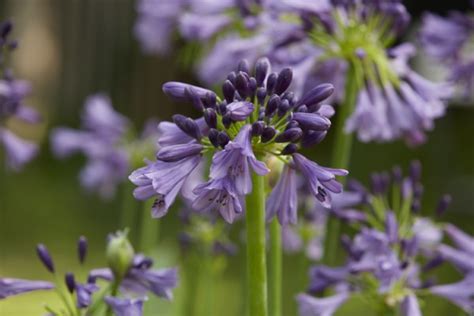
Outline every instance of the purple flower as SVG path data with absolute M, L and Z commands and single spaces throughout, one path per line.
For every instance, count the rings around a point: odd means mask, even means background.
M 464 279 L 456 283 L 449 284 L 445 285 L 434 286 L 428 289 L 433 294 L 442 297 L 450 301 L 458 306 L 468 313 L 472 313 L 474 310 L 474 274 L 470 273 Z
M 148 292 L 152 292 L 154 295 L 168 299 L 172 299 L 172 289 L 177 286 L 178 278 L 177 269 L 172 268 L 166 269 L 151 269 L 152 263 L 151 259 L 147 258 L 142 255 L 135 255 L 132 265 L 122 281 L 121 286 L 123 291 L 133 293 L 137 295 L 144 295 Z M 113 281 L 113 274 L 111 270 L 107 268 L 92 270 L 89 275 L 90 277 L 103 279 L 109 281 Z
M 179 16 L 187 1 L 185 0 L 140 0 L 137 5 L 138 18 L 134 28 L 134 33 L 141 45 L 144 52 L 149 54 L 154 53 L 163 54 L 169 52 L 173 32 Z
M 35 157 L 38 151 L 38 146 L 31 142 L 25 140 L 17 136 L 13 133 L 6 129 L 0 128 L 0 142 L 3 146 L 6 154 L 7 166 L 13 170 L 17 170 L 22 169 L 20 168 Z
M 466 273 L 470 271 L 474 271 L 474 253 L 470 253 L 459 250 L 446 245 L 440 245 L 437 249 L 437 251 L 441 256 L 444 260 L 451 262 L 455 266 L 462 271 Z
M 402 303 L 401 307 L 402 315 L 405 316 L 422 316 L 418 301 L 415 295 L 409 295 L 407 296 L 406 296 Z
M 300 154 L 293 154 L 293 158 L 296 168 L 301 172 L 308 183 L 311 191 L 318 201 L 320 201 L 325 207 L 330 207 L 330 194 L 325 190 L 335 193 L 342 193 L 342 185 L 336 180 L 335 176 L 344 176 L 348 174 L 347 170 L 339 169 L 334 169 L 320 166 L 314 162 L 309 160 Z
M 155 202 L 152 208 L 152 217 L 159 218 L 166 214 L 170 206 L 174 201 L 177 195 L 183 186 L 187 178 L 198 165 L 201 160 L 201 155 L 198 153 L 180 160 L 171 162 L 158 161 L 151 163 L 147 166 L 136 170 L 129 176 L 130 181 L 138 186 L 133 193 L 135 197 L 140 200 L 146 200 L 155 196 Z
M 104 300 L 111 308 L 116 316 L 142 316 L 143 312 L 143 307 L 144 299 L 125 299 L 107 296 Z
M 83 130 L 75 130 L 67 128 L 56 128 L 51 134 L 51 140 L 53 153 L 57 156 L 61 158 L 69 156 L 77 152 L 83 153 L 88 159 L 87 165 L 81 170 L 80 177 L 80 182 L 87 190 L 96 191 L 104 198 L 111 198 L 114 194 L 118 185 L 126 178 L 130 163 L 129 158 L 129 154 L 124 145 L 124 139 L 129 128 L 129 121 L 122 115 L 114 111 L 109 98 L 102 94 L 97 94 L 87 98 L 82 116 Z
M 99 287 L 96 285 L 91 283 L 88 283 L 84 284 L 76 284 L 75 291 L 76 289 L 77 303 L 78 308 L 86 308 L 91 304 L 92 298 L 93 293 L 99 290 Z
M 29 292 L 41 290 L 47 290 L 54 289 L 54 285 L 52 283 L 44 281 L 34 281 L 18 279 L 8 278 L 0 278 L 0 299 L 3 299 L 7 297 Z
M 3 127 L 3 123 L 12 118 L 15 118 L 30 124 L 37 124 L 40 120 L 40 116 L 35 110 L 25 105 L 23 99 L 29 95 L 31 89 L 28 82 L 20 80 L 15 80 L 12 78 L 0 79 L 0 143 L 4 148 L 6 156 L 7 167 L 17 171 L 21 169 L 24 165 L 35 157 L 38 151 L 37 145 L 29 141 L 23 139 L 16 135 L 12 132 Z
M 193 191 L 196 197 L 192 204 L 193 209 L 203 212 L 215 209 L 218 210 L 221 215 L 228 223 L 232 223 L 237 216 L 241 214 L 243 210 L 238 193 L 237 192 L 233 181 L 227 177 L 213 179 L 205 183 L 197 186 Z
M 333 315 L 338 308 L 349 298 L 349 293 L 343 292 L 328 297 L 322 298 L 318 298 L 305 294 L 299 294 L 296 299 L 297 299 L 299 308 L 299 316 L 329 316 Z
M 297 198 L 296 175 L 295 170 L 287 165 L 282 172 L 280 178 L 267 199 L 266 206 L 266 215 L 267 221 L 277 214 L 278 215 L 278 219 L 281 225 L 296 224 L 297 220 Z
M 459 85 L 463 97 L 468 98 L 473 96 L 472 92 L 474 85 L 474 58 L 470 52 L 471 48 L 470 44 L 474 35 L 474 20 L 470 15 L 457 12 L 451 12 L 447 17 L 443 17 L 430 13 L 426 13 L 423 17 L 420 32 L 420 40 L 423 47 L 427 54 L 431 56 L 448 69 L 449 75 L 449 80 Z
M 201 41 L 210 39 L 214 35 L 220 31 L 231 23 L 231 17 L 225 14 L 210 14 L 190 13 L 186 13 L 181 16 L 179 23 L 180 23 L 179 27 L 181 35 L 185 38 L 189 40 L 197 40 Z
M 461 230 L 455 226 L 451 224 L 447 224 L 444 229 L 446 233 L 459 249 L 463 251 L 471 254 L 474 255 L 474 237 L 469 235 Z
M 243 121 L 253 112 L 254 108 L 253 104 L 251 102 L 241 101 L 239 102 L 233 102 L 228 105 L 227 106 L 227 110 L 230 114 L 230 118 L 235 121 Z
M 253 152 L 251 144 L 251 125 L 247 124 L 241 128 L 239 133 L 234 140 L 230 142 L 226 145 L 224 150 L 216 153 L 213 158 L 210 173 L 211 179 L 220 179 L 226 177 L 230 177 L 234 182 L 236 192 L 241 195 L 250 193 L 252 189 L 252 184 L 250 170 L 251 167 L 258 175 L 265 175 L 270 171 L 263 162 L 257 160 Z

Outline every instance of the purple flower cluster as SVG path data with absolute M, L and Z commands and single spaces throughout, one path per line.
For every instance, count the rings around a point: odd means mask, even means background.
M 329 213 L 353 224 L 359 230 L 353 239 L 343 235 L 341 241 L 343 248 L 347 253 L 347 260 L 343 266 L 335 267 L 320 265 L 311 268 L 308 294 L 302 294 L 297 297 L 301 316 L 320 315 L 331 315 L 352 295 L 362 295 L 372 299 L 377 296 L 380 300 L 371 307 L 384 310 L 400 308 L 402 315 L 414 316 L 422 315 L 417 296 L 428 293 L 448 299 L 469 313 L 474 311 L 473 293 L 474 251 L 473 245 L 474 237 L 470 236 L 451 224 L 435 224 L 428 219 L 419 216 L 423 191 L 421 183 L 421 164 L 415 161 L 411 164 L 409 175 L 404 178 L 400 168 L 394 167 L 391 177 L 388 172 L 374 173 L 371 178 L 371 188 L 367 189 L 357 182 L 353 180 L 348 183 L 345 195 L 359 195 L 360 207 L 338 207 L 335 202 Z M 433 281 L 428 274 L 445 261 L 451 262 L 464 275 L 464 279 L 456 283 L 444 285 L 433 285 Z M 446 195 L 441 198 L 435 212 L 439 216 L 445 212 L 452 198 Z M 334 289 L 335 295 L 328 297 L 314 297 L 329 288 Z M 455 248 L 442 243 L 443 235 L 447 235 L 454 242 Z
M 67 272 L 63 280 L 69 293 L 61 293 L 62 289 L 57 291 L 69 314 L 74 315 L 81 313 L 89 314 L 101 304 L 107 303 L 117 316 L 142 315 L 143 303 L 148 292 L 166 299 L 172 299 L 172 290 L 177 286 L 178 278 L 177 269 L 152 269 L 153 260 L 140 254 L 135 255 L 124 233 L 119 233 L 109 236 L 108 256 L 110 268 L 91 270 L 85 283 L 79 282 L 73 273 Z M 0 299 L 28 292 L 61 288 L 61 285 L 43 281 L 35 281 L 7 278 L 0 278 Z M 46 246 L 40 243 L 37 247 L 38 257 L 47 270 L 52 274 L 56 274 L 53 260 Z M 124 298 L 116 297 L 117 293 L 110 292 L 111 287 L 102 289 L 105 296 L 93 297 L 93 294 L 101 289 L 96 282 L 98 278 L 113 282 L 120 282 L 115 285 L 120 285 L 120 293 Z M 87 252 L 87 241 L 84 237 L 80 237 L 77 248 L 79 263 L 83 265 Z M 52 308 L 48 306 L 47 311 L 57 314 Z M 75 302 L 75 306 L 70 306 L 70 301 Z M 126 259 L 130 257 L 130 262 Z M 122 269 L 123 272 L 117 271 Z M 119 278 L 117 274 L 121 274 Z
M 419 34 L 421 43 L 426 53 L 437 61 L 443 64 L 448 70 L 449 75 L 448 80 L 460 87 L 462 97 L 472 100 L 474 97 L 474 57 L 472 51 L 472 46 L 474 42 L 474 18 L 468 14 L 464 14 L 460 12 L 451 12 L 446 18 L 432 13 L 427 13 L 423 16 L 421 29 Z
M 7 128 L 7 123 L 12 119 L 16 119 L 29 124 L 37 124 L 40 120 L 40 115 L 33 109 L 25 105 L 24 100 L 30 93 L 31 89 L 28 82 L 21 80 L 15 79 L 11 70 L 7 68 L 6 62 L 8 54 L 17 47 L 17 42 L 9 39 L 13 26 L 10 21 L 0 23 L 0 65 L 2 69 L 2 76 L 0 79 L 0 143 L 5 153 L 7 166 L 14 170 L 18 170 L 35 156 L 38 150 L 37 145 L 29 141 L 25 140 Z
M 223 100 L 210 90 L 178 82 L 168 82 L 162 87 L 165 94 L 178 101 L 188 101 L 204 114 L 202 118 L 194 119 L 177 114 L 173 116 L 174 123 L 162 122 L 159 126 L 160 134 L 158 142 L 161 147 L 156 156 L 157 160 L 131 174 L 130 179 L 137 187 L 134 192 L 135 198 L 143 200 L 155 197 L 152 214 L 156 218 L 165 215 L 179 192 L 186 188 L 186 183 L 201 162 L 203 154 L 209 152 L 213 155 L 208 181 L 192 187 L 191 206 L 198 211 L 217 210 L 229 224 L 244 211 L 243 198 L 252 191 L 251 172 L 262 176 L 271 172 L 264 161 L 273 156 L 287 166 L 269 199 L 267 211 L 270 218 L 277 213 L 282 224 L 296 221 L 296 187 L 292 178 L 295 171 L 301 172 L 307 181 L 313 196 L 322 203 L 329 205 L 330 199 L 329 192 L 340 193 L 343 187 L 336 180 L 337 175 L 346 175 L 348 171 L 323 167 L 309 160 L 297 152 L 300 147 L 314 146 L 323 140 L 331 124 L 329 119 L 334 112 L 331 106 L 320 104 L 333 93 L 333 86 L 326 84 L 315 87 L 299 100 L 288 90 L 294 75 L 290 68 L 286 68 L 277 73 L 271 73 L 269 59 L 263 58 L 257 61 L 253 75 L 246 60 L 240 63 L 237 70 L 230 73 L 222 86 Z
M 110 100 L 106 95 L 96 94 L 87 98 L 82 116 L 82 130 L 60 127 L 53 130 L 51 136 L 52 150 L 57 157 L 63 158 L 79 152 L 87 156 L 87 164 L 80 173 L 80 183 L 88 190 L 93 191 L 97 190 L 102 197 L 109 198 L 113 196 L 118 185 L 125 180 L 133 162 L 131 149 L 139 155 L 151 150 L 151 137 L 157 134 L 146 129 L 141 138 L 132 143 L 128 140 L 131 132 L 128 119 L 114 110 Z

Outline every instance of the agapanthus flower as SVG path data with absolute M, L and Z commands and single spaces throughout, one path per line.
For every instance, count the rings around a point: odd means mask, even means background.
M 111 307 L 113 311 L 116 316 L 142 316 L 144 300 L 142 299 L 128 299 L 112 297 L 105 297 L 106 303 Z
M 167 299 L 172 299 L 172 291 L 177 285 L 178 279 L 177 270 L 173 268 L 165 269 L 152 269 L 153 260 L 140 254 L 134 255 L 134 257 L 131 265 L 126 273 L 121 285 L 122 291 L 133 293 L 136 295 L 145 296 L 149 291 L 155 295 Z M 108 268 L 90 270 L 89 277 L 94 279 L 97 278 L 103 279 L 112 282 L 114 279 L 114 274 L 112 270 Z
M 96 94 L 87 98 L 82 115 L 82 130 L 61 127 L 54 129 L 51 134 L 52 150 L 57 157 L 64 158 L 78 152 L 84 154 L 87 158 L 87 164 L 81 171 L 79 177 L 81 184 L 89 191 L 98 191 L 103 198 L 111 198 L 114 194 L 118 185 L 125 180 L 130 169 L 136 159 L 137 151 L 141 156 L 148 151 L 152 151 L 153 145 L 150 136 L 155 135 L 156 131 L 150 132 L 147 127 L 141 138 L 133 141 L 129 139 L 132 132 L 130 124 L 127 118 L 114 110 L 110 100 L 105 94 Z
M 466 313 L 471 314 L 474 312 L 474 274 L 470 273 L 462 280 L 456 283 L 444 285 L 439 285 L 429 288 L 429 291 L 433 294 L 444 298 L 448 300 L 462 308 Z
M 445 67 L 448 73 L 448 79 L 459 87 L 460 97 L 469 100 L 474 98 L 473 89 L 474 91 L 474 58 L 472 53 L 472 49 L 474 42 L 474 19 L 470 13 L 451 12 L 445 17 L 430 13 L 426 13 L 422 19 L 422 23 L 419 35 L 421 43 L 425 52 Z
M 127 238 L 127 232 L 118 232 L 109 236 L 106 255 L 109 268 L 91 270 L 85 282 L 81 282 L 75 273 L 67 272 L 62 279 L 57 274 L 52 256 L 45 245 L 41 244 L 37 245 L 37 253 L 41 262 L 48 272 L 55 276 L 56 283 L 44 281 L 34 281 L 10 278 L 0 278 L 0 300 L 11 296 L 34 291 L 57 289 L 58 295 L 63 306 L 61 312 L 48 305 L 44 306 L 50 315 L 66 315 L 70 316 L 82 314 L 87 315 L 92 314 L 98 309 L 103 309 L 107 303 L 116 315 L 123 316 L 141 315 L 144 301 L 148 292 L 167 299 L 172 299 L 172 290 L 177 286 L 177 269 L 152 269 L 153 260 L 140 254 L 136 254 Z M 80 237 L 77 244 L 78 263 L 83 264 L 87 254 L 87 241 L 84 237 Z M 113 281 L 118 279 L 117 290 L 112 290 L 112 286 L 102 287 L 102 283 L 96 282 L 98 278 Z M 93 295 L 100 290 L 101 295 Z M 67 291 L 63 291 L 64 285 Z M 129 298 L 132 293 L 133 299 Z
M 0 144 L 2 145 L 4 153 L 6 157 L 6 165 L 11 169 L 18 170 L 35 156 L 38 150 L 37 145 L 30 141 L 24 139 L 7 128 L 9 122 L 16 119 L 29 124 L 35 124 L 40 122 L 40 116 L 35 110 L 24 103 L 24 99 L 30 94 L 31 90 L 30 84 L 27 81 L 15 79 L 12 72 L 5 63 L 8 54 L 17 47 L 17 42 L 9 38 L 13 27 L 10 21 L 0 23 L 0 65 L 2 68 L 0 82 Z
M 367 295 L 374 303 L 373 308 L 401 309 L 402 315 L 414 316 L 421 315 L 420 308 L 417 297 L 429 284 L 424 275 L 441 264 L 443 260 L 452 261 L 456 266 L 460 265 L 461 271 L 469 273 L 468 261 L 450 251 L 462 252 L 441 244 L 443 235 L 442 226 L 417 215 L 421 210 L 421 199 L 423 192 L 421 181 L 421 164 L 415 161 L 411 163 L 409 176 L 404 177 L 399 166 L 393 169 L 391 177 L 389 172 L 372 173 L 370 190 L 354 180 L 348 182 L 346 191 L 339 198 L 346 194 L 353 203 L 338 207 L 335 202 L 329 210 L 329 214 L 341 218 L 357 229 L 357 233 L 352 239 L 344 235 L 341 240 L 343 249 L 347 252 L 347 259 L 344 265 L 336 267 L 318 265 L 311 268 L 308 292 L 315 295 L 330 288 L 347 295 Z M 299 300 L 301 315 L 320 315 L 321 303 L 332 300 L 303 295 L 305 299 Z M 470 242 L 468 236 L 449 224 L 447 228 L 463 246 Z M 439 216 L 448 207 L 447 198 L 443 197 L 436 211 Z M 333 304 L 326 314 L 331 316 L 335 309 Z M 334 296 L 337 308 L 346 300 L 337 301 Z
M 444 228 L 445 233 L 451 240 L 454 244 L 455 248 L 444 244 L 440 245 L 436 250 L 443 260 L 451 262 L 458 269 L 465 274 L 468 274 L 474 272 L 474 237 L 468 234 L 455 226 L 451 224 L 447 224 Z
M 270 63 L 266 57 L 257 61 L 253 74 L 247 62 L 242 60 L 237 70 L 230 73 L 222 86 L 223 100 L 212 91 L 182 83 L 170 82 L 163 85 L 163 91 L 175 100 L 191 102 L 203 114 L 203 118 L 194 119 L 178 115 L 173 116 L 174 123 L 162 122 L 158 128 L 163 131 L 158 140 L 161 147 L 156 156 L 157 160 L 131 174 L 130 179 L 136 185 L 135 196 L 140 199 L 156 198 L 153 214 L 156 218 L 164 215 L 199 163 L 205 153 L 212 153 L 212 159 L 208 181 L 195 186 L 191 205 L 198 211 L 217 210 L 227 222 L 233 222 L 244 210 L 243 198 L 252 191 L 251 173 L 262 176 L 271 172 L 265 162 L 273 156 L 287 166 L 282 179 L 274 190 L 284 192 L 293 190 L 291 178 L 292 174 L 299 171 L 307 181 L 314 198 L 327 206 L 330 202 L 330 193 L 337 194 L 343 190 L 335 177 L 347 175 L 347 171 L 322 167 L 297 152 L 301 146 L 307 147 L 317 144 L 323 140 L 331 124 L 330 118 L 334 113 L 332 106 L 320 104 L 333 93 L 333 86 L 326 84 L 315 87 L 300 99 L 295 98 L 294 94 L 287 90 L 291 83 L 293 75 L 291 69 L 284 69 L 277 73 L 270 73 Z M 296 195 L 292 191 L 291 199 L 286 215 L 279 215 L 282 224 L 295 220 Z M 269 218 L 277 212 L 271 206 L 278 193 L 272 193 L 269 202 Z

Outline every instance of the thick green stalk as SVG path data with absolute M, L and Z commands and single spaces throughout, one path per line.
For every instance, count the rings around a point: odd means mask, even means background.
M 282 247 L 281 230 L 281 226 L 276 217 L 275 217 L 270 225 L 270 245 L 269 268 L 269 309 L 270 315 L 275 316 L 282 316 Z
M 184 273 L 184 277 L 183 284 L 184 282 L 183 296 L 184 298 L 180 301 L 183 307 L 181 315 L 184 316 L 195 316 L 195 299 L 197 291 L 198 275 L 196 272 L 197 268 L 196 259 L 191 253 L 186 256 L 183 255 L 182 260 L 182 270 Z
M 213 264 L 213 260 L 212 253 L 201 254 L 201 256 L 204 256 L 199 259 L 199 280 L 198 287 L 199 291 L 192 296 L 196 297 L 200 299 L 195 303 L 196 312 L 195 315 L 200 316 L 205 316 L 214 315 L 213 306 L 213 299 L 215 295 L 214 291 L 216 279 Z
M 138 206 L 139 204 L 133 195 L 133 184 L 127 181 L 122 184 L 121 191 L 121 211 L 120 216 L 119 229 L 129 228 L 129 239 L 133 242 L 137 241 L 132 237 L 136 235 L 136 230 L 138 210 Z
M 268 312 L 267 307 L 267 280 L 265 242 L 265 199 L 264 178 L 254 173 L 253 172 L 252 177 L 253 191 L 247 196 L 246 205 L 247 253 L 247 262 L 248 288 L 247 295 L 249 312 L 249 316 L 267 316 Z
M 359 87 L 359 78 L 355 69 L 354 66 L 350 65 L 348 71 L 346 78 L 345 93 L 345 97 L 343 103 L 339 106 L 337 116 L 335 140 L 332 155 L 331 167 L 338 168 L 348 169 L 350 161 L 351 151 L 353 139 L 353 135 L 345 132 L 345 122 L 352 113 L 354 109 L 357 98 Z M 340 222 L 337 218 L 330 217 L 327 229 L 325 244 L 324 262 L 329 265 L 334 265 L 338 247 L 340 230 Z M 339 180 L 343 185 L 345 182 L 345 177 Z
M 138 233 L 139 239 L 139 250 L 143 252 L 151 251 L 157 244 L 159 236 L 159 231 L 161 220 L 152 218 L 150 214 L 150 211 L 155 200 L 149 200 L 143 203 L 142 202 L 143 211 L 142 209 L 141 220 Z

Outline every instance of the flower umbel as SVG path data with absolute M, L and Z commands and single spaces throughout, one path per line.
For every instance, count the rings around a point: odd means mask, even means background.
M 327 84 L 316 87 L 298 100 L 288 89 L 294 76 L 290 68 L 286 68 L 277 73 L 270 73 L 271 64 L 266 57 L 257 61 L 253 73 L 245 60 L 240 63 L 237 70 L 230 73 L 222 86 L 223 100 L 212 91 L 183 83 L 170 82 L 163 85 L 163 92 L 176 100 L 187 101 L 203 113 L 203 118 L 193 119 L 178 115 L 173 116 L 174 123 L 162 122 L 158 128 L 163 131 L 158 140 L 161 147 L 156 156 L 157 160 L 131 174 L 130 179 L 136 186 L 135 197 L 140 199 L 157 198 L 152 215 L 159 217 L 163 216 L 205 154 L 213 154 L 208 181 L 193 188 L 192 206 L 198 211 L 217 210 L 227 222 L 231 222 L 244 211 L 243 198 L 252 191 L 251 174 L 265 175 L 270 172 L 266 162 L 273 157 L 285 164 L 285 171 L 270 200 L 274 199 L 281 192 L 290 192 L 291 200 L 286 215 L 279 215 L 282 224 L 296 220 L 296 197 L 291 180 L 296 171 L 300 171 L 307 179 L 314 197 L 322 203 L 330 204 L 329 192 L 339 193 L 343 190 L 335 177 L 346 175 L 348 171 L 322 167 L 297 153 L 300 147 L 309 147 L 322 141 L 331 125 L 330 118 L 334 112 L 331 106 L 321 104 L 333 91 L 333 87 Z M 276 214 L 270 202 L 269 218 Z

